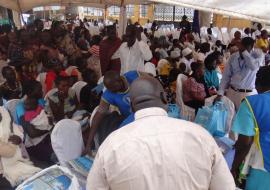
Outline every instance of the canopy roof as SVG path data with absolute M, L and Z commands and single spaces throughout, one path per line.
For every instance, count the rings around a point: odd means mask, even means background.
M 118 5 L 118 6 L 130 4 L 143 4 L 152 2 L 156 2 L 170 4 L 180 5 L 185 7 L 189 7 L 219 14 L 238 17 L 255 21 L 266 23 L 270 23 L 270 0 L 191 0 L 129 0 L 0 0 L 0 6 L 23 12 L 39 6 L 56 5 L 71 6 L 69 5 L 81 6 L 105 7 L 105 5 Z
M 249 20 L 265 23 L 270 23 L 270 0 L 151 0 L 156 2 L 172 4 L 179 5 L 186 7 L 194 8 L 195 9 L 202 10 L 219 14 L 237 17 Z
M 105 5 L 116 5 L 118 6 L 132 4 L 144 4 L 150 1 L 142 0 L 0 0 L 0 6 L 1 6 L 18 11 L 23 11 L 21 12 L 27 11 L 35 7 L 53 5 L 58 5 L 67 6 L 71 5 L 78 6 L 82 6 L 103 7 L 104 9 Z

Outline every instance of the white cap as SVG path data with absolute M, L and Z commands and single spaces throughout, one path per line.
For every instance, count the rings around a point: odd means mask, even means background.
M 180 55 L 180 51 L 174 50 L 175 51 L 171 51 L 170 56 L 172 59 L 178 58 L 182 55 Z
M 184 57 L 192 53 L 192 50 L 189 48 L 185 48 L 182 52 L 182 54 Z
M 150 62 L 147 62 L 145 65 L 145 72 L 151 74 L 155 77 L 156 77 L 156 69 L 154 64 Z
M 204 61 L 205 59 L 205 55 L 201 53 L 198 53 L 197 56 L 197 61 L 205 62 Z

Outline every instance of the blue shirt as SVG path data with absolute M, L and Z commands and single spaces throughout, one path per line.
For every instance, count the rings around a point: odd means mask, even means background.
M 125 92 L 121 93 L 115 93 L 111 92 L 108 90 L 105 91 L 102 96 L 102 99 L 106 102 L 117 107 L 119 107 L 118 108 L 122 115 L 127 117 L 128 116 L 132 113 L 130 104 L 130 100 L 129 89 Z M 137 79 L 139 77 L 139 73 L 136 71 L 130 71 L 126 73 L 122 76 L 125 78 L 129 85 L 131 85 L 133 81 Z
M 262 53 L 254 52 L 249 53 L 248 51 L 244 51 L 242 54 L 244 59 L 241 59 L 239 52 L 232 54 L 225 67 L 220 86 L 220 88 L 217 94 L 224 95 L 225 90 L 232 86 L 237 89 L 246 89 L 251 90 L 255 89 L 255 86 L 256 74 L 260 67 L 263 62 L 264 57 Z
M 239 109 L 234 119 L 232 130 L 233 132 L 246 136 L 255 136 L 255 123 L 253 118 L 253 114 L 250 109 L 246 101 L 244 100 L 241 104 Z
M 243 101 L 241 104 L 238 112 L 233 123 L 233 127 L 232 129 L 235 133 L 247 136 L 255 136 L 255 122 L 253 118 L 253 114 L 250 109 L 246 101 Z M 258 169 L 251 168 L 247 179 L 246 186 L 246 190 L 255 190 L 253 189 L 259 190 L 263 190 L 267 189 L 270 185 L 270 175 L 268 172 Z

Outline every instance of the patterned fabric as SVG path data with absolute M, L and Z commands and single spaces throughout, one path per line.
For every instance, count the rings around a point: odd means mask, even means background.
M 74 90 L 70 88 L 68 93 L 68 97 L 64 100 L 64 112 L 65 114 L 69 112 L 75 111 L 76 107 L 76 94 Z M 51 99 L 50 100 L 57 104 L 59 103 L 58 92 L 58 90 L 47 98 Z M 48 115 L 52 115 L 51 108 L 50 110 L 49 102 L 46 102 L 46 110 L 48 114 Z
M 204 84 L 200 83 L 199 83 L 192 77 L 191 77 L 184 81 L 183 86 L 183 98 L 184 102 L 187 102 L 198 99 L 198 98 L 202 99 L 206 98 L 206 94 Z

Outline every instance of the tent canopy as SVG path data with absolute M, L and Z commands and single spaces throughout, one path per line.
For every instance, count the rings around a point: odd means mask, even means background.
M 265 23 L 270 23 L 270 1 L 268 0 L 191 0 L 150 0 L 155 2 L 171 4 L 178 5 L 185 7 L 188 7 L 209 12 L 212 12 L 218 14 L 237 17 L 249 20 Z
M 105 7 L 105 5 L 118 5 L 118 6 L 130 4 L 143 4 L 153 2 L 163 3 L 172 5 L 173 4 L 205 11 L 224 15 L 233 16 L 250 20 L 255 21 L 266 23 L 270 23 L 270 0 L 191 0 L 129 0 L 0 0 L 0 6 L 8 8 L 21 12 L 27 11 L 35 7 L 42 6 L 52 5 L 56 5 L 71 6 L 71 5 L 78 6 L 82 6 Z
M 118 6 L 132 4 L 144 4 L 150 1 L 142 0 L 0 0 L 0 6 L 1 6 L 20 12 L 24 12 L 29 10 L 35 7 L 44 6 L 55 5 L 68 6 L 72 5 L 77 6 L 88 6 L 104 8 L 106 4 L 107 5 L 116 5 Z

